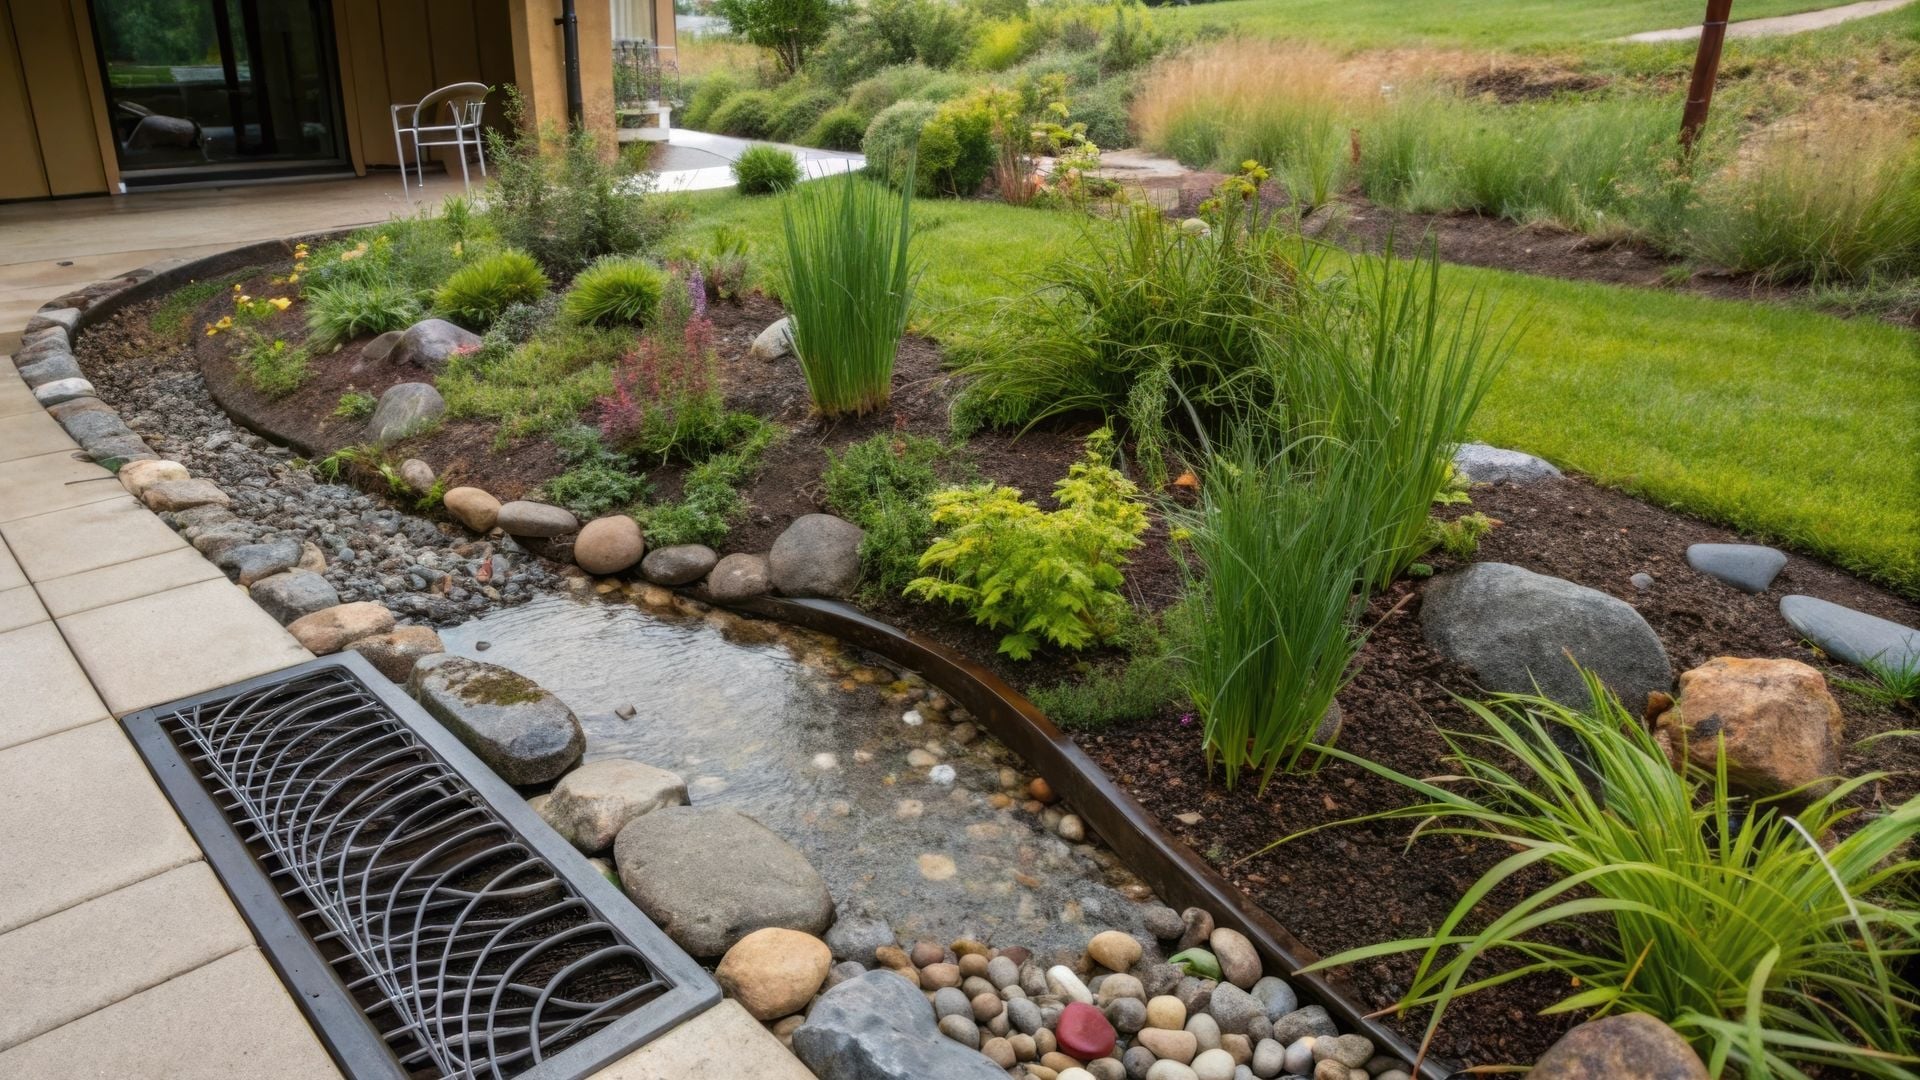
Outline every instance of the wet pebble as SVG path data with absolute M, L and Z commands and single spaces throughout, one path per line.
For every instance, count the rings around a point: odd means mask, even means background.
M 951 1015 L 941 1019 L 938 1023 L 939 1031 L 947 1037 L 972 1049 L 979 1049 L 981 1045 L 981 1036 L 978 1026 L 968 1017 L 957 1015 Z

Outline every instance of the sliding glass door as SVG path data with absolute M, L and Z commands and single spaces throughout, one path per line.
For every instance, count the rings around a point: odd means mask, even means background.
M 129 185 L 228 176 L 239 178 L 322 170 L 346 164 L 347 150 L 339 99 L 329 0 L 91 0 L 92 16 L 120 168 Z

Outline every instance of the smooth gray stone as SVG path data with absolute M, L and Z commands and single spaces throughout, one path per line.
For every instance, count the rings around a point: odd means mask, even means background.
M 248 592 L 257 604 L 284 626 L 308 614 L 338 605 L 340 601 L 337 591 L 321 574 L 306 570 L 294 569 L 255 581 Z
M 1795 594 L 1784 597 L 1780 605 L 1781 614 L 1795 631 L 1811 641 L 1830 655 L 1857 666 L 1871 660 L 1894 670 L 1911 670 L 1920 665 L 1920 630 L 1813 597 Z
M 44 307 L 31 317 L 25 329 L 28 332 L 35 332 L 51 326 L 57 326 L 65 330 L 70 336 L 81 314 L 79 308 L 69 307 Z
M 664 586 L 678 586 L 691 584 L 706 576 L 718 562 L 718 555 L 708 546 L 697 544 L 682 544 L 655 549 L 645 555 L 641 563 L 641 574 L 647 581 Z
M 851 595 L 860 578 L 859 549 L 865 533 L 858 526 L 832 515 L 816 513 L 804 515 L 794 521 L 774 542 L 767 558 L 772 585 L 781 595 L 795 597 L 844 598 Z
M 478 348 L 482 342 L 480 336 L 443 319 L 429 318 L 410 326 L 391 347 L 385 358 L 395 364 L 410 364 L 435 374 L 443 371 L 456 350 Z
M 1673 682 L 1671 664 L 1657 635 L 1635 609 L 1617 598 L 1577 584 L 1503 563 L 1481 562 L 1435 579 L 1426 588 L 1420 615 L 1425 637 L 1439 652 L 1473 671 L 1482 686 L 1499 693 L 1539 693 L 1573 708 L 1586 708 L 1591 701 L 1575 663 L 1597 676 L 1633 712 L 1644 706 L 1651 691 L 1670 692 Z
M 562 507 L 524 500 L 516 500 L 502 505 L 497 514 L 496 525 L 508 534 L 517 537 L 546 538 L 558 537 L 579 531 L 580 525 L 576 516 Z
M 665 807 L 635 819 L 622 829 L 615 843 L 615 859 L 627 894 L 677 943 L 697 958 L 719 957 L 743 937 L 762 928 L 779 927 L 819 936 L 834 918 L 833 902 L 825 881 L 796 847 L 752 818 L 728 807 Z M 895 974 L 881 972 L 919 998 L 919 991 Z
M 1522 452 L 1498 448 L 1478 443 L 1467 443 L 1459 447 L 1453 458 L 1454 469 L 1475 483 L 1492 483 L 1507 482 L 1519 484 L 1561 477 L 1561 471 L 1546 460 Z
M 1274 976 L 1267 976 L 1258 980 L 1250 990 L 1251 995 L 1264 1005 L 1269 1020 L 1274 1020 L 1299 1008 L 1296 993 L 1286 981 Z
M 68 377 L 44 382 L 33 388 L 33 396 L 43 408 L 83 398 L 97 397 L 96 388 L 86 378 L 76 377 Z
M 1687 562 L 1694 569 L 1748 593 L 1755 594 L 1765 591 L 1789 559 L 1785 553 L 1764 545 L 1702 543 L 1689 546 L 1686 553 Z
M 575 716 L 561 701 L 531 681 L 503 667 L 440 653 L 420 660 L 409 675 L 408 689 L 421 705 L 508 783 L 524 785 L 554 780 L 579 761 L 585 746 L 584 734 Z
M 62 348 L 58 349 L 41 348 L 39 357 L 24 362 L 16 356 L 17 371 L 22 380 L 31 388 L 37 388 L 48 383 L 66 379 L 85 379 L 84 373 L 73 356 Z
M 928 1000 L 911 983 L 888 971 L 872 971 L 831 988 L 816 999 L 805 1023 L 792 1033 L 793 1052 L 821 1080 L 1006 1080 L 1006 1074 L 980 1053 L 941 1035 Z
M 896 935 L 886 920 L 856 915 L 840 915 L 824 939 L 836 961 L 856 961 L 863 964 L 874 964 L 876 950 L 880 947 L 896 944 Z
M 1317 1037 L 1338 1035 L 1338 1029 L 1324 1007 L 1317 1005 L 1310 1005 L 1283 1016 L 1274 1021 L 1271 1038 L 1285 1046 L 1289 1046 L 1303 1037 L 1309 1035 Z
M 298 564 L 302 554 L 302 543 L 294 537 L 282 536 L 256 543 L 243 543 L 227 547 L 216 554 L 204 548 L 200 549 L 231 579 L 250 588 L 254 583 L 292 568 Z M 196 536 L 195 543 L 198 548 L 200 538 Z
M 413 434 L 439 419 L 446 412 L 446 402 L 434 387 L 425 383 L 412 382 L 396 384 L 383 392 L 368 423 L 366 436 L 377 445 L 384 446 Z

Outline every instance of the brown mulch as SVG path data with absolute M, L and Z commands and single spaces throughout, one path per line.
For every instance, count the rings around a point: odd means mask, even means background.
M 1197 733 L 1170 714 L 1078 736 L 1083 746 L 1166 826 L 1217 866 L 1311 948 L 1324 955 L 1384 940 L 1417 935 L 1436 927 L 1468 886 L 1509 851 L 1498 845 L 1429 835 L 1403 855 L 1413 824 L 1408 822 L 1335 827 L 1233 867 L 1234 862 L 1289 834 L 1412 803 L 1404 789 L 1351 766 L 1330 763 L 1315 774 L 1278 775 L 1263 794 L 1249 787 L 1230 793 L 1208 778 Z M 1691 571 L 1683 557 L 1690 543 L 1739 541 L 1738 535 L 1575 478 L 1528 487 L 1478 487 L 1472 508 L 1503 522 L 1482 541 L 1477 559 L 1509 562 L 1606 591 L 1632 604 L 1660 635 L 1678 672 L 1720 655 L 1790 657 L 1845 678 L 1859 674 L 1824 659 L 1800 642 L 1777 613 L 1780 596 L 1802 591 L 1910 625 L 1920 625 L 1920 604 L 1870 586 L 1815 560 L 1795 555 L 1767 593 L 1752 597 Z M 1379 623 L 1360 656 L 1354 681 L 1341 692 L 1343 748 L 1418 778 L 1442 773 L 1446 749 L 1435 728 L 1471 728 L 1470 716 L 1451 695 L 1476 693 L 1471 677 L 1428 647 L 1419 629 L 1418 583 L 1403 581 L 1371 603 L 1368 620 Z M 1433 1053 L 1458 1061 L 1482 1064 L 1531 1062 L 1567 1025 L 1533 1015 L 1542 1005 L 1566 994 L 1567 988 L 1536 979 L 1503 986 L 1460 1003 L 1446 1018 Z M 1920 793 L 1920 739 L 1890 739 L 1843 759 L 1849 774 L 1878 770 L 1895 774 L 1863 794 L 1868 802 L 1894 803 Z M 1346 972 L 1365 1006 L 1387 1008 L 1406 989 L 1417 958 L 1409 956 L 1358 965 Z M 1850 740 L 1916 724 L 1915 716 L 1838 689 Z M 1656 579 L 1644 594 L 1628 580 L 1641 571 Z M 1426 1020 L 1402 1022 L 1416 1041 Z M 1182 824 L 1177 815 L 1199 813 L 1198 824 Z M 1518 897 L 1511 889 L 1494 902 Z

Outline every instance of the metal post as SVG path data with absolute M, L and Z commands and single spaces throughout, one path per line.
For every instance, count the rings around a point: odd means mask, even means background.
M 581 67 L 576 6 L 574 0 L 562 0 L 562 16 L 558 21 L 563 27 L 565 66 L 567 85 L 567 107 L 570 127 L 576 131 L 584 129 L 584 97 L 581 78 Z
M 1703 22 L 1681 127 L 1680 141 L 1684 154 L 1691 154 L 1701 129 L 1707 120 L 1731 8 L 1732 0 L 1707 0 L 1706 16 Z

